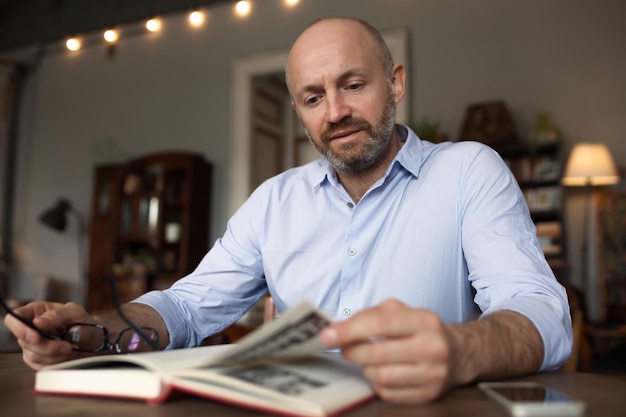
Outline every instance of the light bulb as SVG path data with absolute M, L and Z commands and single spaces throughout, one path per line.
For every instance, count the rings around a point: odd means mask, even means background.
M 111 44 L 116 43 L 119 37 L 117 30 L 109 29 L 104 32 L 103 36 L 106 42 L 110 43 Z
M 195 10 L 189 14 L 189 21 L 192 26 L 197 27 L 201 26 L 204 22 L 205 18 L 204 13 L 201 12 L 197 10 Z
M 292 7 L 298 4 L 299 2 L 299 0 L 284 0 L 285 5 Z
M 75 37 L 71 37 L 73 38 L 69 38 L 66 42 L 66 48 L 71 51 L 78 51 L 81 47 L 81 40 Z
M 146 27 L 148 31 L 152 32 L 156 32 L 160 30 L 161 28 L 161 22 L 159 19 L 155 18 L 150 18 L 146 23 Z
M 245 0 L 241 0 L 236 3 L 236 4 L 235 8 L 236 12 L 239 16 L 246 16 L 249 14 L 251 9 L 251 5 L 250 1 Z

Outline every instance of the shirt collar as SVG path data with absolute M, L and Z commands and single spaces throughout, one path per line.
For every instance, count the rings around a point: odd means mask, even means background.
M 405 143 L 394 159 L 392 165 L 398 164 L 411 173 L 414 177 L 418 177 L 419 171 L 425 158 L 424 156 L 426 152 L 425 145 L 411 129 L 404 125 L 396 125 L 399 139 Z

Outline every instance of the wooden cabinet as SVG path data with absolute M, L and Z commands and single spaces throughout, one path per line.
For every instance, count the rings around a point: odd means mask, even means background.
M 509 166 L 518 181 L 529 207 L 532 218 L 537 228 L 537 234 L 547 260 L 555 273 L 560 280 L 566 278 L 567 270 L 564 221 L 564 211 L 562 186 L 560 182 L 563 168 L 563 158 L 559 142 L 552 142 L 532 149 L 522 144 L 516 144 L 495 148 Z
M 193 271 L 208 249 L 209 202 L 212 168 L 199 154 L 180 152 L 163 152 L 140 157 L 125 164 L 104 165 L 96 167 L 95 173 L 91 215 L 87 305 L 89 311 L 112 307 L 110 276 L 116 276 L 121 302 L 127 302 L 149 290 L 168 288 L 174 281 Z

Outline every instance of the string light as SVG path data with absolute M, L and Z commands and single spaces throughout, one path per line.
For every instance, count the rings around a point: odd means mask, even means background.
M 104 41 L 107 43 L 109 51 L 112 54 L 114 46 L 118 41 L 120 37 L 119 31 L 115 29 L 108 29 L 103 34 Z M 252 2 L 249 0 L 238 0 L 235 5 L 235 11 L 238 16 L 245 17 L 250 14 L 252 7 Z M 204 12 L 196 9 L 191 12 L 188 17 L 190 26 L 199 27 L 205 23 L 206 17 Z M 159 18 L 153 17 L 146 21 L 145 26 L 148 31 L 153 32 L 159 32 L 162 28 L 162 22 Z M 69 51 L 79 51 L 82 47 L 82 40 L 78 37 L 74 36 L 66 40 L 65 45 Z M 293 7 L 299 4 L 301 0 L 282 0 L 285 7 Z
M 77 51 L 81 48 L 82 44 L 80 39 L 76 37 L 73 37 L 66 40 L 66 48 L 71 51 Z
M 201 11 L 195 10 L 189 14 L 189 23 L 194 27 L 198 27 L 202 25 L 204 23 L 205 19 L 205 15 Z
M 243 17 L 247 16 L 250 13 L 251 9 L 251 5 L 250 1 L 246 0 L 241 0 L 236 3 L 235 8 L 236 13 L 240 16 Z
M 117 31 L 113 29 L 109 29 L 104 32 L 103 37 L 107 43 L 112 44 L 116 43 L 119 38 L 119 35 Z
M 156 18 L 150 18 L 146 23 L 146 29 L 151 32 L 157 32 L 161 30 L 162 25 L 160 19 Z

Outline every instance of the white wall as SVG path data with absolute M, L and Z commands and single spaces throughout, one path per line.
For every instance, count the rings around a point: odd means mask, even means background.
M 427 117 L 440 120 L 450 139 L 457 139 L 467 104 L 490 99 L 506 99 L 514 114 L 520 136 L 525 137 L 537 111 L 549 110 L 564 133 L 567 151 L 577 141 L 603 141 L 610 146 L 618 165 L 626 165 L 626 90 L 625 3 L 620 0 L 536 0 L 518 1 L 478 0 L 304 0 L 294 9 L 283 8 L 281 0 L 258 0 L 247 20 L 233 17 L 231 4 L 211 7 L 206 27 L 191 31 L 182 14 L 165 17 L 163 33 L 153 36 L 144 35 L 120 40 L 115 58 L 109 58 L 102 47 L 88 47 L 72 56 L 55 47 L 45 54 L 28 79 L 21 112 L 19 159 L 14 234 L 19 265 L 14 272 L 12 285 L 15 295 L 30 296 L 33 278 L 49 273 L 73 286 L 78 279 L 75 229 L 60 236 L 37 223 L 37 215 L 60 196 L 68 197 L 82 213 L 90 213 L 92 169 L 96 163 L 123 160 L 156 150 L 183 149 L 201 152 L 215 165 L 210 237 L 211 242 L 223 232 L 228 217 L 228 151 L 231 68 L 233 58 L 257 52 L 287 48 L 304 26 L 316 18 L 328 15 L 347 15 L 368 20 L 380 29 L 403 27 L 409 28 L 411 57 L 410 78 L 412 113 L 414 121 Z M 571 243 L 574 282 L 581 282 L 577 266 L 576 242 Z M 580 217 L 571 219 L 571 228 L 579 227 Z M 578 239 L 579 233 L 575 229 L 569 234 Z

